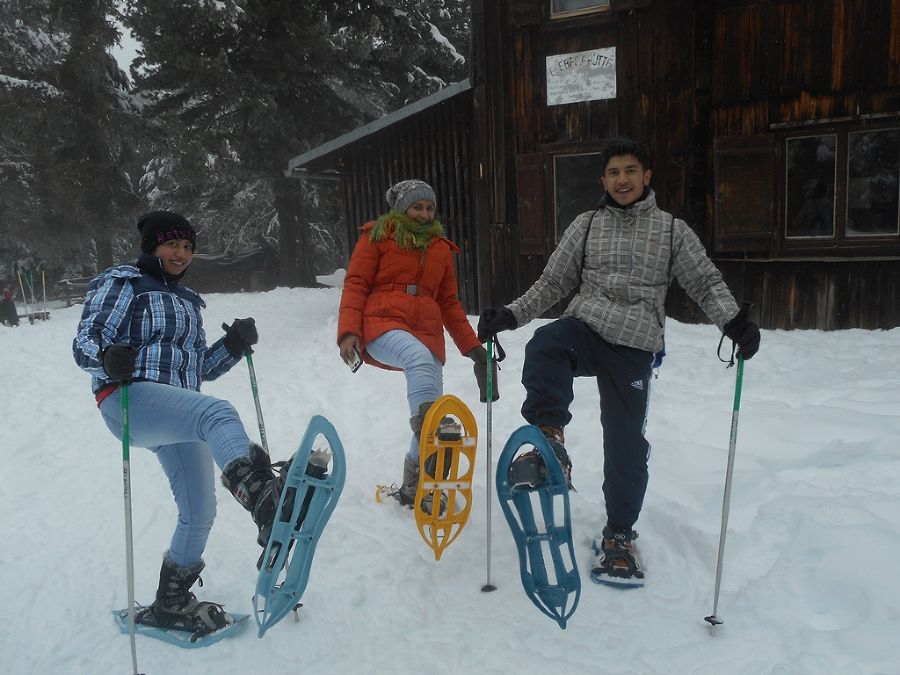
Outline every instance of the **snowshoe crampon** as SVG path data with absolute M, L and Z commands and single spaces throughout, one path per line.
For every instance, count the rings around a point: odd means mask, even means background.
M 414 504 L 415 520 L 421 536 L 433 551 L 435 560 L 439 560 L 447 547 L 457 539 L 468 520 L 472 504 L 472 483 L 477 445 L 477 428 L 474 416 L 465 404 L 456 396 L 446 395 L 437 400 L 425 415 L 421 432 L 419 451 L 419 482 Z
M 386 498 L 391 498 L 399 502 L 399 496 L 400 487 L 395 484 L 377 484 L 375 491 L 375 501 L 379 503 L 384 503 Z
M 203 628 L 198 629 L 178 628 L 157 625 L 152 609 L 148 606 L 137 605 L 134 610 L 135 616 L 135 633 L 163 641 L 184 648 L 196 648 L 208 646 L 215 643 L 224 638 L 231 637 L 237 634 L 245 624 L 248 614 L 234 614 L 224 613 L 224 625 L 215 630 Z M 113 611 L 113 615 L 122 634 L 129 634 L 129 610 L 125 608 Z
M 287 473 L 267 545 L 262 556 L 253 603 L 260 638 L 292 609 L 296 609 L 307 584 L 316 545 L 329 518 L 336 505 L 345 481 L 346 469 L 344 450 L 336 431 L 327 419 L 317 415 L 312 418 Z M 325 438 L 319 445 L 328 445 L 328 450 L 312 450 L 319 436 Z
M 563 630 L 576 608 L 580 597 L 581 584 L 576 562 L 572 537 L 568 485 L 561 466 L 543 433 L 535 426 L 522 426 L 510 436 L 499 458 L 496 473 L 497 495 L 516 544 L 519 556 L 521 580 L 526 594 L 543 613 L 555 620 Z M 529 480 L 523 480 L 522 472 L 510 470 L 522 446 L 527 446 L 526 453 L 533 448 L 539 452 L 543 463 L 543 471 L 538 474 L 531 462 L 526 463 Z M 543 478 L 536 485 L 532 485 L 531 474 Z

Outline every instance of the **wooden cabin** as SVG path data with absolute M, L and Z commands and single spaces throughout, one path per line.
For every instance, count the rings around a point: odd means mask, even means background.
M 308 181 L 339 179 L 341 187 L 346 235 L 350 253 L 358 237 L 360 226 L 387 211 L 385 192 L 393 184 L 406 178 L 420 178 L 434 187 L 438 201 L 438 216 L 447 229 L 449 238 L 459 245 L 462 250 L 456 261 L 461 300 L 469 313 L 476 313 L 479 306 L 479 288 L 491 280 L 482 278 L 477 265 L 478 231 L 474 202 L 477 197 L 474 175 L 477 165 L 477 149 L 474 145 L 473 89 L 468 78 L 402 109 L 291 159 L 285 175 L 299 180 L 301 187 Z
M 392 181 L 415 175 L 434 182 L 452 237 L 463 246 L 460 268 L 461 291 L 468 311 L 513 300 L 537 278 L 562 231 L 577 214 L 592 207 L 601 195 L 596 155 L 606 137 L 620 135 L 638 139 L 649 146 L 658 204 L 693 226 L 739 300 L 753 301 L 755 318 L 766 328 L 888 328 L 900 325 L 900 0 L 474 0 L 470 79 L 396 114 L 292 161 L 289 175 L 336 170 L 342 178 L 351 243 L 355 226 L 383 211 L 383 191 Z M 706 320 L 675 284 L 668 298 L 669 314 L 681 320 Z

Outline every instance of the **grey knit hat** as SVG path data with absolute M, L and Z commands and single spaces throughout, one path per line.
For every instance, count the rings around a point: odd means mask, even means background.
M 434 191 L 432 187 L 423 181 L 415 179 L 409 179 L 398 182 L 388 189 L 385 195 L 387 201 L 391 208 L 404 213 L 408 210 L 411 205 L 420 200 L 426 199 L 436 204 L 436 199 Z

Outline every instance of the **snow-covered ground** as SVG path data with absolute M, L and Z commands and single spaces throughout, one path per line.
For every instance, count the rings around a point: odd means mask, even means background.
M 593 381 L 579 380 L 567 442 L 574 461 L 573 525 L 584 587 L 580 605 L 565 631 L 537 611 L 522 591 L 513 541 L 496 501 L 492 506 L 492 594 L 480 592 L 486 576 L 485 409 L 479 402 L 470 363 L 451 348 L 444 386 L 470 404 L 481 426 L 475 502 L 468 527 L 438 563 L 419 536 L 410 511 L 373 501 L 375 483 L 399 481 L 409 433 L 402 375 L 365 366 L 354 375 L 340 362 L 334 340 L 340 290 L 276 290 L 262 294 L 207 295 L 206 324 L 213 339 L 221 322 L 250 315 L 256 318 L 261 338 L 254 358 L 269 443 L 276 460 L 291 455 L 312 413 L 332 420 L 347 450 L 348 474 L 344 493 L 320 542 L 298 622 L 290 616 L 258 641 L 253 625 L 237 637 L 204 649 L 185 650 L 138 636 L 139 669 L 148 675 L 195 673 L 674 673 L 760 674 L 900 673 L 895 639 L 900 632 L 900 359 L 900 331 L 764 331 L 761 351 L 746 366 L 719 614 L 726 622 L 713 630 L 702 618 L 711 613 L 736 369 L 727 369 L 714 356 L 719 334 L 712 326 L 668 323 L 666 361 L 653 387 L 648 435 L 653 444 L 650 486 L 638 528 L 648 581 L 640 591 L 611 589 L 588 582 L 589 542 L 604 524 L 597 393 Z M 0 673 L 17 674 L 131 674 L 129 639 L 119 633 L 109 611 L 127 604 L 120 445 L 103 426 L 89 390 L 89 377 L 75 366 L 69 349 L 81 307 L 53 309 L 51 320 L 0 330 L 2 397 L 0 504 L 5 544 L 0 549 Z M 223 602 L 230 611 L 249 612 L 258 552 L 252 520 L 219 486 L 219 515 L 208 546 L 201 597 Z M 150 452 L 132 450 L 137 600 L 150 602 L 176 515 L 166 480 Z M 501 400 L 493 405 L 494 462 L 507 436 L 523 423 L 518 411 L 525 393 L 519 382 L 524 344 L 540 322 L 501 336 L 508 355 L 500 376 Z M 204 390 L 234 402 L 254 437 L 256 418 L 246 367 L 242 364 Z

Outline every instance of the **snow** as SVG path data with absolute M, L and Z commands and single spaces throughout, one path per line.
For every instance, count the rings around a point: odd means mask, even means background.
M 190 673 L 588 673 L 867 674 L 900 672 L 894 639 L 900 630 L 900 586 L 895 578 L 900 551 L 900 363 L 900 331 L 764 331 L 761 352 L 746 364 L 718 615 L 726 622 L 713 630 L 702 618 L 711 613 L 736 369 L 727 369 L 715 357 L 718 333 L 712 326 L 668 322 L 666 360 L 653 387 L 648 435 L 653 444 L 650 485 L 638 530 L 648 578 L 644 589 L 623 590 L 594 585 L 588 581 L 589 542 L 604 524 L 597 396 L 593 381 L 579 379 L 567 441 L 574 460 L 572 516 L 583 586 L 580 604 L 565 632 L 535 609 L 522 590 L 512 538 L 496 501 L 491 506 L 491 594 L 480 590 L 486 578 L 485 407 L 479 403 L 470 363 L 451 348 L 444 386 L 470 404 L 481 426 L 473 514 L 461 536 L 436 563 L 405 508 L 374 502 L 374 484 L 399 480 L 409 432 L 402 375 L 365 366 L 354 375 L 340 362 L 335 344 L 338 288 L 208 296 L 205 320 L 213 339 L 221 322 L 252 314 L 261 333 L 254 360 L 270 447 L 278 460 L 292 453 L 311 414 L 323 414 L 335 424 L 348 454 L 348 482 L 317 551 L 299 622 L 290 616 L 258 640 L 253 625 L 237 637 L 204 649 L 185 650 L 137 636 L 139 670 L 150 675 Z M 103 425 L 89 392 L 89 377 L 75 366 L 69 349 L 81 307 L 54 309 L 49 321 L 0 330 L 4 420 L 0 432 L 4 476 L 0 490 L 6 544 L 0 552 L 0 650 L 3 673 L 120 674 L 132 671 L 128 636 L 120 635 L 109 612 L 126 604 L 121 446 Z M 207 548 L 202 598 L 223 602 L 230 611 L 249 612 L 258 552 L 252 520 L 219 485 L 219 514 Z M 156 587 L 158 568 L 176 517 L 166 480 L 150 452 L 134 448 L 132 462 L 137 598 L 148 603 Z M 508 355 L 500 376 L 501 400 L 493 405 L 493 462 L 520 420 L 522 350 L 540 321 L 500 337 Z M 246 367 L 243 363 L 204 390 L 234 402 L 253 438 L 256 418 Z
M 9 89 L 29 89 L 39 94 L 50 97 L 56 97 L 61 96 L 60 90 L 45 81 L 37 80 L 25 80 L 5 75 L 0 75 L 0 86 Z
M 441 33 L 437 26 L 429 22 L 426 22 L 433 40 L 445 48 L 449 53 L 454 63 L 465 63 L 465 57 L 459 53 L 449 40 Z

